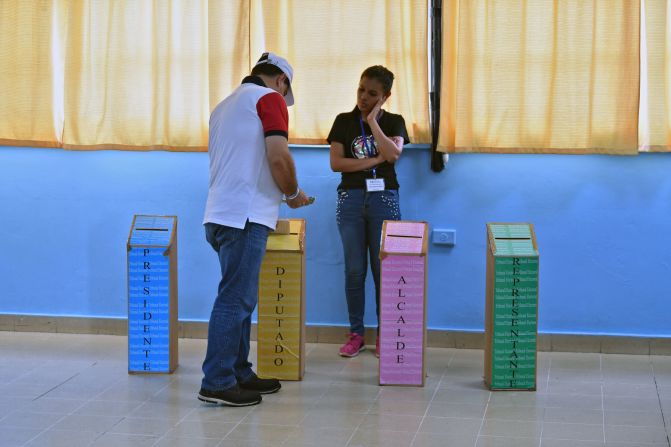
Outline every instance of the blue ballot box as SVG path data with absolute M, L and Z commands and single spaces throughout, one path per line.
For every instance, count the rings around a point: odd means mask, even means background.
M 127 245 L 128 290 L 128 373 L 172 373 L 178 365 L 177 268 L 177 216 L 168 216 L 135 215 L 133 221 Z

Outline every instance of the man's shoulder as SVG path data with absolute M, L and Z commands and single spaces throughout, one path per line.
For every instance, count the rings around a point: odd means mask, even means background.
M 280 95 L 276 91 L 268 87 L 259 85 L 252 83 L 244 83 L 235 88 L 232 93 L 221 102 L 223 102 L 236 97 L 253 98 L 257 100 L 262 97 L 268 94 L 275 94 Z
M 262 98 L 268 97 L 268 95 L 275 94 L 279 96 L 279 100 L 283 98 L 275 91 L 267 87 L 256 85 L 252 83 L 245 83 L 240 85 L 229 95 L 216 105 L 212 112 L 213 116 L 217 111 L 224 110 L 233 110 L 237 108 L 248 108 L 253 109 Z

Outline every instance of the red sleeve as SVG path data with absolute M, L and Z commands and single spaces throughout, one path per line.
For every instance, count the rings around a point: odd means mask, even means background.
M 273 135 L 280 135 L 288 138 L 288 112 L 286 103 L 279 93 L 273 92 L 265 95 L 259 99 L 256 106 L 258 115 L 261 120 L 265 137 Z

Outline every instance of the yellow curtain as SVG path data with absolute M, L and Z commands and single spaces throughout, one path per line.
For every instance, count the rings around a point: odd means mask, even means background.
M 442 115 L 440 123 L 439 150 L 446 152 L 489 152 L 594 153 L 637 154 L 639 77 L 639 2 L 630 0 L 565 0 L 550 2 L 546 0 L 448 0 L 443 3 L 444 18 Z
M 209 69 L 209 93 L 208 114 L 224 98 L 230 94 L 250 71 L 252 61 L 256 61 L 260 55 L 250 54 L 249 44 L 250 40 L 249 35 L 249 1 L 208 1 L 208 29 L 209 37 L 207 53 Z
M 63 119 L 63 103 L 62 99 L 63 83 L 62 31 L 64 18 L 58 5 L 59 0 L 21 1 L 0 1 L 0 144 L 45 147 L 56 147 L 60 145 Z
M 4 103 L 0 111 L 0 144 L 63 147 L 71 149 L 186 150 L 206 150 L 209 114 L 213 107 L 239 84 L 263 50 L 274 51 L 289 59 L 297 72 L 293 87 L 298 103 L 289 110 L 292 142 L 323 143 L 336 113 L 352 109 L 360 73 L 369 65 L 384 64 L 397 75 L 388 109 L 404 115 L 412 142 L 429 143 L 427 60 L 427 5 L 425 0 L 315 2 L 310 0 L 264 1 L 153 0 L 115 2 L 42 0 L 38 1 L 8 0 L 0 2 L 0 93 Z
M 427 0 L 345 0 L 334 2 L 317 2 L 313 0 L 251 0 L 251 53 L 253 58 L 265 50 L 276 52 L 289 60 L 296 72 L 293 87 L 296 103 L 290 110 L 290 142 L 306 144 L 323 143 L 337 114 L 353 109 L 356 102 L 356 91 L 361 73 L 368 66 L 382 64 L 396 75 L 391 95 L 385 107 L 404 116 L 412 143 L 430 143 L 428 109 Z
M 199 151 L 207 150 L 208 123 L 210 110 L 237 85 L 250 68 L 248 1 L 232 2 L 227 1 L 185 0 L 126 2 L 71 1 L 65 2 L 59 0 L 34 2 L 10 0 L 0 2 L 0 95 L 3 99 L 0 111 L 0 144 L 11 145 L 62 147 L 73 149 L 105 149 Z
M 74 149 L 82 148 L 155 149 L 203 150 L 206 146 L 208 113 L 208 64 L 207 57 L 208 25 L 206 0 L 154 0 L 135 2 L 70 2 L 65 64 L 65 117 L 63 147 Z
M 641 68 L 642 82 L 639 133 L 639 150 L 645 151 L 671 152 L 671 8 L 668 0 L 643 0 L 645 32 L 642 36 L 642 53 Z

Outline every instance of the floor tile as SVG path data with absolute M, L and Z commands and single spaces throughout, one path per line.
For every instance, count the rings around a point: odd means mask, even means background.
M 544 447 L 604 447 L 607 445 L 602 441 L 588 441 L 572 439 L 563 439 L 543 438 L 541 446 Z
M 207 438 L 189 437 L 181 438 L 167 437 L 163 437 L 158 440 L 154 447 L 219 447 L 221 440 L 217 438 Z
M 548 422 L 565 423 L 576 423 L 598 425 L 603 425 L 604 413 L 602 410 L 585 409 L 571 408 L 567 408 L 547 407 L 545 411 L 544 421 Z
M 645 384 L 613 382 L 608 382 L 603 384 L 603 392 L 605 396 L 612 397 L 624 397 L 647 398 L 656 398 L 658 394 L 658 387 L 653 383 L 645 383 Z
M 663 428 L 655 427 L 643 427 L 621 426 L 614 426 L 606 425 L 605 428 L 606 441 L 609 442 L 634 443 L 659 443 L 668 442 L 668 434 Z
M 79 415 L 72 415 L 66 416 L 52 427 L 53 429 L 72 430 L 79 430 L 84 429 L 101 433 L 105 432 L 120 422 L 124 418 L 116 416 Z
M 91 443 L 91 447 L 149 447 L 155 444 L 159 438 L 155 436 L 149 436 L 129 434 L 106 433 L 97 438 Z
M 603 409 L 603 401 L 602 396 L 596 395 L 564 394 L 548 394 L 545 399 L 544 404 L 547 407 L 569 408 L 573 408 L 587 410 L 599 410 Z
M 660 411 L 660 402 L 658 397 L 647 398 L 610 396 L 604 396 L 604 401 L 603 405 L 605 410 L 640 411 Z
M 281 404 L 275 404 L 268 402 L 264 402 L 263 405 L 259 405 L 242 420 L 242 423 L 249 424 L 276 425 L 288 425 L 295 426 L 300 425 L 309 413 L 309 409 L 299 405 L 289 405 L 285 406 Z
M 249 443 L 259 443 L 259 445 L 278 446 L 283 445 L 287 439 L 295 433 L 298 428 L 289 426 L 267 425 L 241 424 L 236 425 L 228 434 L 224 439 L 224 445 L 228 446 L 230 440 L 236 440 L 245 441 Z
M 0 394 L 4 397 L 0 401 L 0 419 L 13 412 L 24 409 L 34 401 L 30 398 L 20 397 L 13 397 Z
M 546 409 L 542 407 L 526 406 L 489 406 L 484 417 L 488 420 L 497 420 L 520 421 L 541 421 L 543 420 Z
M 464 432 L 459 431 L 455 432 L 449 432 L 440 434 L 423 432 L 418 432 L 412 444 L 412 447 L 444 447 L 448 446 L 453 447 L 470 447 L 474 446 L 477 439 L 477 433 L 473 433 L 470 431 Z
M 320 408 L 309 412 L 301 422 L 301 426 L 327 427 L 331 427 L 349 429 L 357 429 L 366 413 L 358 412 L 353 412 L 328 409 L 324 409 L 320 407 Z
M 564 380 L 560 381 L 555 380 L 548 383 L 547 393 L 556 394 L 566 394 L 589 395 L 601 395 L 603 391 L 601 382 L 588 382 Z
M 565 439 L 585 441 L 589 441 L 604 442 L 604 428 L 603 424 L 586 424 L 572 423 L 550 422 L 544 422 L 543 427 L 542 438 Z
M 490 400 L 491 392 L 485 389 L 481 386 L 473 388 L 441 388 L 435 393 L 434 402 L 440 401 L 440 402 L 456 404 L 471 404 L 482 405 L 487 404 Z
M 496 392 L 492 392 L 488 402 L 488 407 L 496 407 L 500 406 L 509 407 L 513 406 L 530 407 L 544 407 L 550 395 L 536 392 L 519 392 L 497 391 Z
M 541 439 L 537 438 L 505 437 L 501 436 L 478 436 L 476 447 L 539 447 Z
M 384 431 L 407 432 L 416 433 L 423 420 L 421 416 L 417 416 L 398 414 L 367 414 L 362 418 L 358 428 L 360 430 L 377 430 Z
M 454 403 L 434 400 L 431 404 L 428 409 L 427 415 L 434 417 L 447 417 L 460 418 L 479 419 L 485 416 L 486 404 Z
M 605 447 L 667 447 L 671 444 L 669 442 L 653 443 L 647 443 L 625 442 L 606 442 Z
M 342 447 L 363 446 L 574 447 L 669 447 L 668 434 L 671 423 L 671 357 L 611 354 L 545 352 L 539 354 L 537 392 L 489 391 L 482 381 L 484 355 L 481 350 L 430 348 L 427 360 L 429 374 L 424 387 L 379 386 L 377 382 L 377 360 L 369 351 L 351 360 L 337 356 L 338 345 L 310 343 L 307 347 L 306 375 L 303 381 L 284 381 L 281 392 L 265 396 L 262 405 L 240 408 L 207 405 L 195 399 L 203 375 L 200 368 L 207 341 L 200 339 L 180 339 L 180 367 L 171 375 L 128 375 L 126 337 L 65 334 L 0 333 L 0 345 L 5 359 L 17 368 L 0 368 L 0 445 L 37 447 L 122 446 L 195 447 Z M 255 360 L 257 346 L 253 342 L 251 357 Z
M 348 444 L 348 447 L 410 447 L 415 436 L 415 432 L 399 431 L 394 431 L 379 429 L 363 428 L 359 428 L 354 433 Z
M 448 418 L 427 417 L 423 419 L 418 432 L 425 433 L 430 433 L 450 435 L 455 434 L 461 437 L 465 437 L 473 435 L 477 435 L 482 422 L 480 419 Z
M 241 422 L 254 408 L 254 406 L 236 408 L 232 407 L 209 405 L 203 404 L 186 415 L 183 420 L 188 421 L 216 422 L 237 423 Z
M 39 429 L 18 427 L 0 427 L 0 439 L 2 439 L 2 447 L 18 447 L 23 445 L 40 434 L 43 430 Z
M 28 412 L 28 411 L 19 410 L 8 415 L 0 420 L 0 427 L 13 427 L 33 429 L 47 429 L 65 417 L 63 414 Z
M 234 430 L 238 425 L 237 423 L 225 423 L 217 421 L 204 422 L 202 421 L 183 421 L 176 424 L 171 430 L 167 431 L 167 436 L 174 437 L 217 438 L 222 439 Z
M 170 420 L 164 419 L 139 418 L 133 417 L 123 417 L 118 423 L 106 430 L 106 432 L 124 434 L 131 434 L 151 436 L 161 436 L 176 426 L 176 424 Z
M 664 427 L 664 422 L 661 411 L 659 409 L 656 411 L 641 411 L 619 410 L 605 410 L 605 425 L 622 425 L 643 427 L 647 426 L 658 427 Z
M 26 447 L 84 447 L 88 446 L 97 438 L 102 435 L 93 431 L 79 430 L 48 430 L 41 433 L 26 445 Z
M 354 433 L 355 429 L 350 428 L 330 427 L 317 427 L 303 425 L 291 431 L 285 442 L 285 446 L 309 447 L 313 446 L 326 447 L 345 446 L 352 437 Z
M 47 398 L 46 397 L 35 400 L 33 400 L 23 406 L 21 410 L 37 413 L 51 413 L 64 415 L 76 412 L 87 404 L 87 400 L 75 399 L 69 399 Z
M 512 420 L 490 419 L 486 419 L 479 433 L 480 436 L 520 437 L 535 438 L 540 438 L 543 431 L 543 421 L 520 421 Z
M 74 414 L 89 415 L 112 416 L 126 417 L 131 415 L 135 409 L 137 409 L 141 404 L 134 401 L 113 401 L 91 400 L 80 406 L 74 411 Z

